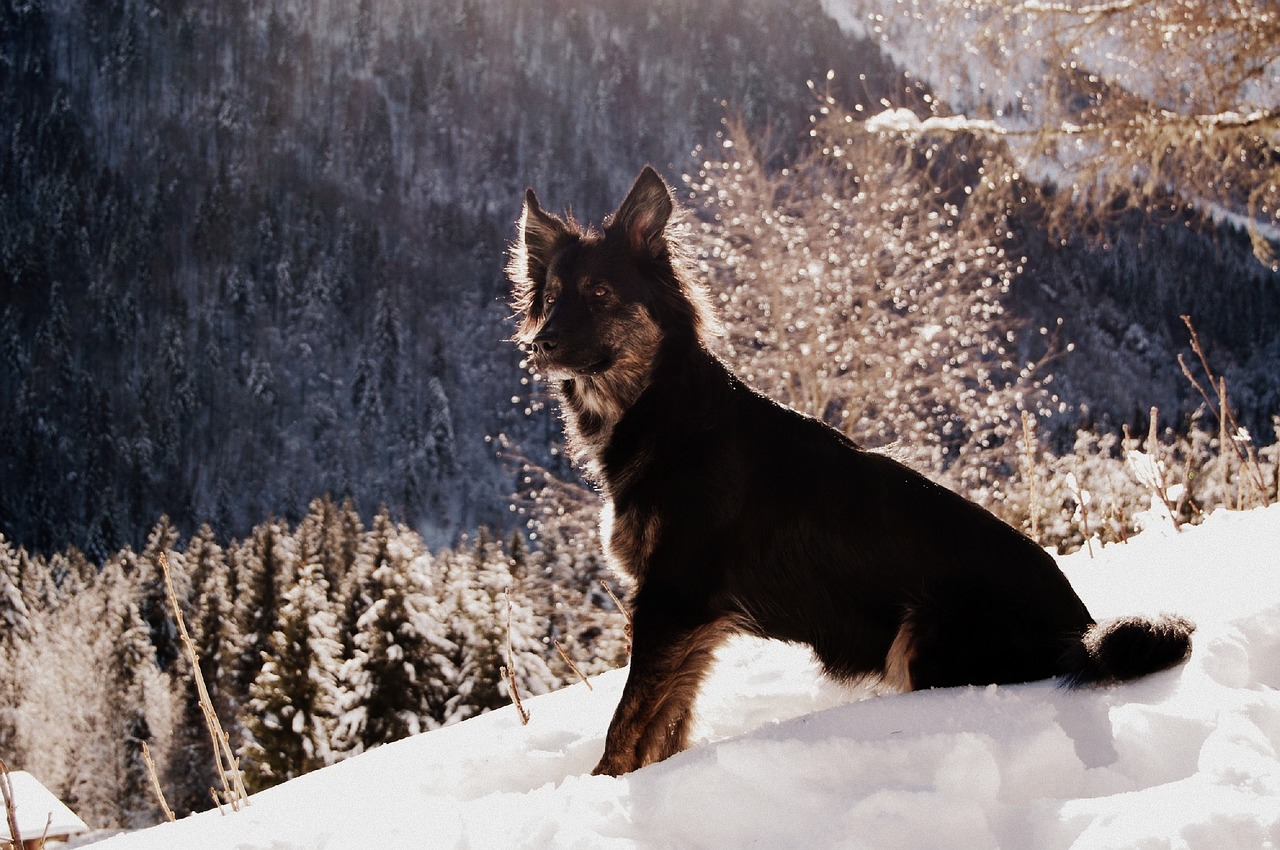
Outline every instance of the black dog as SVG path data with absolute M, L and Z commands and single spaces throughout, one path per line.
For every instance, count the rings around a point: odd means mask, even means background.
M 670 188 L 647 166 L 602 233 L 545 212 L 529 189 L 508 269 L 520 322 L 516 339 L 531 352 L 534 367 L 557 384 L 570 448 L 603 490 L 602 536 L 613 565 L 634 579 L 632 667 L 595 773 L 621 774 L 665 758 L 685 747 L 693 700 L 718 643 L 735 631 L 810 645 L 829 675 L 843 679 L 874 676 L 903 691 L 955 685 L 1022 682 L 1060 675 L 1068 685 L 1125 680 L 1174 665 L 1188 656 L 1193 625 L 1179 618 L 1129 618 L 1097 625 L 1052 559 L 1036 544 L 986 511 L 886 456 L 868 452 L 820 422 L 781 406 L 747 388 L 705 345 L 710 311 L 670 228 L 675 208 Z

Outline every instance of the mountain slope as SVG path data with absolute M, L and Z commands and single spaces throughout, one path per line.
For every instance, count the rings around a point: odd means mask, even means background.
M 623 670 L 527 702 L 533 719 L 524 727 L 510 708 L 385 747 L 262 793 L 240 814 L 209 813 L 105 842 L 101 850 L 145 850 L 149 848 L 496 847 L 1108 847 L 1259 848 L 1280 843 L 1280 576 L 1274 546 L 1280 535 L 1280 505 L 1244 514 L 1221 512 L 1180 534 L 1154 527 L 1126 544 L 1062 558 L 1062 565 L 1097 617 L 1170 609 L 1198 620 L 1195 652 L 1186 666 L 1122 687 L 1066 692 L 1049 683 L 875 696 L 866 690 L 844 690 L 820 679 L 804 651 L 776 644 L 744 641 L 729 646 L 701 699 L 698 742 L 689 752 L 621 779 L 589 776 L 622 683 Z

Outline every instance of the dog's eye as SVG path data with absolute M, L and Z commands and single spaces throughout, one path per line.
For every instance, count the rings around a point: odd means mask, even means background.
M 595 283 L 592 288 L 591 291 L 592 296 L 596 298 L 601 298 L 610 294 L 610 289 L 606 284 L 600 283 Z
M 550 306 L 554 304 L 556 300 L 556 295 L 552 293 L 548 293 L 544 295 L 543 300 L 546 306 Z

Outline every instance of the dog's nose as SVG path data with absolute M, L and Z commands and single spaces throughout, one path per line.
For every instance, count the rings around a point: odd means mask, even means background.
M 558 341 L 558 333 L 554 330 L 550 328 L 543 328 L 534 338 L 531 343 L 531 347 L 534 353 L 539 354 L 545 354 L 551 352 L 557 347 Z

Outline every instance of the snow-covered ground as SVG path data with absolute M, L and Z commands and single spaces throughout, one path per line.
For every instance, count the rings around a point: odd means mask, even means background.
M 1246 513 L 1221 512 L 1179 534 L 1157 527 L 1124 544 L 1062 558 L 1061 564 L 1097 617 L 1168 609 L 1199 621 L 1194 654 L 1185 666 L 1127 685 L 1068 693 L 1050 683 L 878 695 L 837 687 L 819 677 L 805 650 L 746 640 L 729 646 L 700 701 L 700 728 L 693 749 L 623 778 L 590 776 L 626 672 L 619 670 L 527 702 L 532 718 L 525 727 L 510 708 L 375 750 L 259 795 L 240 813 L 208 813 L 100 843 L 101 850 L 395 848 L 966 848 L 1278 848 L 1280 843 L 1280 517 L 1279 505 Z

